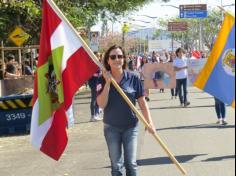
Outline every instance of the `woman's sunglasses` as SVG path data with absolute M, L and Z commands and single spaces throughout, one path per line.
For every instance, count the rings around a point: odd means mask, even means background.
M 111 60 L 116 60 L 116 58 L 121 59 L 125 58 L 124 57 L 123 55 L 110 55 L 109 58 L 110 56 Z

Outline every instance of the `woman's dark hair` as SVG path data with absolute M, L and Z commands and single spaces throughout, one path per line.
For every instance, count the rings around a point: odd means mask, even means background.
M 115 46 L 110 47 L 106 52 L 104 56 L 104 65 L 107 71 L 110 71 L 111 69 L 109 64 L 108 63 L 109 58 L 110 56 L 110 52 L 113 50 L 120 49 L 122 51 L 124 59 L 124 63 L 122 67 L 124 71 L 124 69 L 126 69 L 127 64 L 125 51 L 124 51 L 122 47 L 117 45 L 113 45 Z
M 15 59 L 15 56 L 13 54 L 9 54 L 7 57 L 7 61 L 9 62 L 14 59 Z
M 7 64 L 6 67 L 6 72 L 14 74 L 16 73 L 16 67 L 12 64 Z
M 183 52 L 184 54 L 184 49 L 182 48 L 178 48 L 176 51 L 176 56 L 178 56 L 178 53 Z
M 144 56 L 141 61 L 141 67 L 143 67 L 147 62 L 148 64 L 148 58 L 145 56 Z
M 26 66 L 30 66 L 31 64 L 30 65 L 30 60 L 25 60 L 24 63 Z

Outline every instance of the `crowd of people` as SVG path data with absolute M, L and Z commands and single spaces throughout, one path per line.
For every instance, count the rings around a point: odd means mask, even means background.
M 3 73 L 2 71 L 1 79 L 17 79 L 23 76 L 33 76 L 35 71 L 36 71 L 37 62 L 37 58 L 36 60 L 35 58 L 32 64 L 30 59 L 23 59 L 23 63 L 19 63 L 19 62 L 15 57 L 13 54 L 8 54 L 6 58 L 4 63 L 6 64 L 2 65 L 3 69 L 2 67 Z
M 137 154 L 138 119 L 126 102 L 111 83 L 111 78 L 112 76 L 129 98 L 134 105 L 138 102 L 143 115 L 148 124 L 147 130 L 151 133 L 155 133 L 155 126 L 153 123 L 148 106 L 147 101 L 150 101 L 149 94 L 149 90 L 144 90 L 144 86 L 143 82 L 145 78 L 143 74 L 143 68 L 146 63 L 151 62 L 165 63 L 172 62 L 176 75 L 177 86 L 171 90 L 171 99 L 179 97 L 180 105 L 182 107 L 186 107 L 190 105 L 187 95 L 188 64 L 185 51 L 181 48 L 179 48 L 173 53 L 164 52 L 160 55 L 154 51 L 151 55 L 135 56 L 126 56 L 125 51 L 119 46 L 114 45 L 103 56 L 99 53 L 95 53 L 103 64 L 106 70 L 96 72 L 89 81 L 89 85 L 91 89 L 91 120 L 92 122 L 103 119 L 104 125 L 104 134 L 108 149 L 111 163 L 111 175 L 113 176 L 122 175 L 125 167 L 127 176 L 134 176 L 138 175 L 137 170 L 136 154 Z M 216 98 L 216 110 L 218 119 L 217 124 L 227 125 L 225 117 L 226 114 L 225 109 L 225 104 Z M 101 114 L 100 107 L 103 111 L 103 118 L 98 118 Z M 158 77 L 163 73 L 158 72 L 154 74 Z M 164 93 L 164 88 L 159 91 Z M 123 151 L 123 157 L 122 154 L 122 149 Z
M 126 65 L 127 65 L 126 69 L 139 75 L 139 77 L 143 86 L 145 77 L 143 73 L 144 67 L 146 63 L 172 63 L 176 74 L 176 86 L 170 90 L 171 94 L 171 99 L 177 99 L 178 97 L 180 103 L 180 107 L 187 107 L 191 104 L 188 100 L 188 59 L 199 59 L 207 57 L 207 53 L 193 51 L 191 52 L 186 52 L 183 48 L 179 48 L 173 52 L 169 52 L 164 50 L 157 52 L 153 51 L 152 53 L 146 53 L 142 55 L 136 56 L 138 55 L 127 55 L 126 61 Z M 95 74 L 88 82 L 91 89 L 91 107 L 90 105 L 91 113 L 91 122 L 102 120 L 102 111 L 97 104 L 96 99 L 97 94 L 96 89 L 97 82 L 103 73 L 100 71 Z M 223 118 L 219 114 L 219 109 L 224 109 L 221 101 L 221 107 L 219 108 L 219 100 L 215 98 L 215 108 L 217 113 L 217 117 L 219 117 L 218 124 L 222 124 L 226 125 L 227 123 L 225 119 L 225 114 Z M 145 100 L 150 102 L 149 89 L 145 89 L 144 92 Z M 162 79 L 164 73 L 159 71 L 153 76 L 157 79 Z M 101 62 L 104 62 L 104 55 L 96 52 L 95 53 Z M 159 93 L 164 93 L 165 91 L 162 87 Z
M 128 55 L 127 57 L 122 47 L 115 45 L 114 44 L 105 54 L 95 53 L 100 62 L 103 63 L 105 70 L 99 70 L 93 75 L 87 83 L 91 90 L 91 102 L 90 107 L 91 117 L 90 121 L 93 122 L 103 120 L 104 124 L 104 134 L 108 149 L 111 163 L 111 170 L 112 176 L 122 175 L 125 167 L 126 175 L 133 176 L 138 175 L 137 170 L 137 158 L 138 122 L 139 121 L 136 115 L 111 83 L 111 76 L 116 81 L 134 105 L 138 103 L 145 119 L 148 125 L 146 128 L 152 135 L 157 131 L 152 120 L 147 101 L 150 101 L 149 93 L 148 89 L 144 90 L 144 77 L 143 70 L 146 63 L 172 63 L 176 74 L 176 87 L 171 88 L 171 99 L 179 97 L 180 106 L 185 107 L 189 106 L 187 85 L 188 73 L 188 58 L 192 58 L 192 55 L 186 53 L 182 48 L 178 48 L 175 52 L 168 52 L 164 50 L 161 52 L 154 52 L 140 56 Z M 23 75 L 34 75 L 35 70 L 31 67 L 36 64 L 37 59 L 33 65 L 28 59 L 24 60 L 24 64 L 22 66 L 18 63 L 13 55 L 9 55 L 7 58 L 5 67 L 4 78 L 9 79 L 16 79 Z M 225 104 L 215 97 L 215 108 L 217 115 L 217 124 L 227 125 Z M 164 74 L 158 71 L 153 76 L 158 79 Z M 164 93 L 165 89 L 160 89 L 160 93 Z M 122 154 L 122 147 L 123 149 L 123 157 Z
M 126 65 L 125 69 L 138 74 L 143 86 L 145 77 L 143 73 L 144 67 L 146 63 L 172 63 L 174 67 L 176 74 L 176 87 L 171 89 L 171 99 L 175 99 L 179 98 L 180 106 L 182 107 L 186 107 L 190 105 L 187 94 L 188 94 L 188 88 L 187 84 L 188 74 L 187 68 L 188 69 L 187 63 L 188 59 L 195 59 L 206 58 L 208 54 L 201 52 L 185 52 L 182 48 L 178 48 L 175 52 L 170 52 L 163 50 L 158 52 L 154 51 L 151 53 L 147 53 L 140 55 L 127 55 L 126 60 Z M 16 79 L 20 78 L 25 75 L 34 75 L 37 65 L 37 58 L 33 60 L 33 64 L 31 59 L 23 59 L 23 63 L 20 64 L 13 54 L 9 54 L 6 58 L 2 75 L 1 75 L 3 79 Z M 100 69 L 97 73 L 95 73 L 87 83 L 91 90 L 91 102 L 90 107 L 91 113 L 91 117 L 90 121 L 94 122 L 103 120 L 102 113 L 102 109 L 98 106 L 96 98 L 97 98 L 97 84 L 98 80 L 102 77 L 102 73 Z M 225 117 L 225 104 L 219 100 L 220 99 L 215 98 L 215 108 L 217 115 L 218 119 L 217 123 L 225 125 L 227 124 Z M 105 55 L 98 52 L 94 52 L 100 62 L 104 63 L 104 59 Z M 161 79 L 164 73 L 159 71 L 154 74 L 155 79 Z M 149 93 L 149 89 L 145 89 L 144 92 L 145 100 L 150 101 Z M 160 89 L 160 93 L 164 93 L 164 88 Z
M 176 79 L 177 85 L 176 87 L 171 89 L 171 99 L 177 98 L 179 96 L 181 106 L 189 106 L 190 104 L 187 100 L 187 78 L 188 74 L 187 69 L 187 60 L 185 51 L 183 49 L 179 48 L 176 52 L 168 52 L 165 50 L 158 52 L 153 51 L 151 54 L 146 53 L 145 55 L 136 57 L 137 56 L 130 56 L 129 58 L 129 62 L 128 66 L 129 70 L 133 71 L 137 71 L 139 72 L 141 76 L 141 80 L 144 80 L 143 69 L 145 64 L 148 63 L 173 63 L 176 73 Z M 162 79 L 164 74 L 164 72 L 159 71 L 154 74 L 154 78 L 157 79 Z M 148 95 L 149 95 L 149 90 L 145 90 L 146 100 L 149 101 L 150 99 Z M 165 91 L 162 87 L 160 90 L 161 94 Z M 194 57 L 188 53 L 187 55 L 189 58 Z

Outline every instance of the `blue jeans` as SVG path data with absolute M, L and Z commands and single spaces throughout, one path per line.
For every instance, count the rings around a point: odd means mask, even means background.
M 94 87 L 92 87 L 90 85 L 91 91 L 91 101 L 90 106 L 91 116 L 95 116 L 99 114 L 99 105 L 98 107 L 96 99 L 97 97 L 97 93 L 95 85 Z
M 177 90 L 179 95 L 180 103 L 183 104 L 187 103 L 188 102 L 187 99 L 187 92 L 188 94 L 187 89 L 187 78 L 183 79 L 177 79 Z
M 215 108 L 218 119 L 225 119 L 226 115 L 226 108 L 225 103 L 224 103 L 218 99 L 216 97 L 215 99 Z
M 104 134 L 107 144 L 109 152 L 109 156 L 111 161 L 112 173 L 111 171 L 112 176 L 123 176 L 124 166 L 126 169 L 126 176 L 137 176 L 137 151 L 138 131 L 138 126 L 133 128 L 125 129 L 118 128 L 105 124 L 104 127 Z M 123 158 L 122 154 L 122 147 L 123 145 L 124 156 Z
M 91 101 L 90 106 L 91 116 L 93 117 L 99 115 L 99 105 L 98 107 L 96 99 L 97 97 L 97 91 L 96 89 L 97 85 L 98 77 L 94 77 L 94 76 L 90 78 L 88 82 L 88 84 L 91 90 Z
M 171 95 L 173 96 L 177 96 L 178 95 L 178 91 L 177 88 L 172 88 L 171 91 Z

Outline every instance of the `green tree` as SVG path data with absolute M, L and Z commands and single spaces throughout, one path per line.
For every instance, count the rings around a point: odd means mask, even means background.
M 203 23 L 203 39 L 206 46 L 207 46 L 210 50 L 212 46 L 221 26 L 222 22 L 221 15 L 221 11 L 212 11 L 209 15 L 209 17 L 204 20 Z
M 155 39 L 160 37 L 163 31 L 162 29 L 157 29 L 154 34 L 153 37 Z
M 188 24 L 188 30 L 183 32 L 170 32 L 169 34 L 171 38 L 172 36 L 174 40 L 183 44 L 183 47 L 188 50 L 191 50 L 196 44 L 199 39 L 200 25 L 202 25 L 202 33 L 203 43 L 210 51 L 213 42 L 219 30 L 221 22 L 221 12 L 218 10 L 212 10 L 214 11 L 210 11 L 208 17 L 203 19 L 181 19 L 178 17 L 171 18 L 166 20 L 160 18 L 158 21 L 161 27 L 167 30 L 168 22 L 168 21 L 177 22 L 187 22 Z M 159 33 L 158 29 L 156 33 Z
M 111 46 L 116 44 L 121 46 L 123 41 L 122 40 L 122 34 L 120 33 L 108 33 L 107 35 L 100 39 L 99 44 L 101 53 L 102 52 L 104 52 L 110 48 Z M 135 50 L 135 48 L 139 42 L 137 41 L 139 40 L 129 37 L 127 37 L 126 40 L 125 51 L 128 51 Z
M 19 1 L 15 0 L 11 0 L 4 2 L 6 1 L 1 0 L 0 3 L 0 40 L 4 39 L 3 40 L 7 41 L 8 36 L 11 31 L 14 30 L 15 26 L 19 26 L 23 27 L 24 30 L 32 36 L 37 36 L 38 38 L 38 32 L 40 29 L 40 3 L 36 1 L 30 0 Z
M 84 26 L 88 29 L 95 24 L 100 20 L 114 19 L 115 20 L 128 12 L 135 10 L 140 7 L 152 1 L 152 0 L 96 0 L 62 0 L 54 0 L 59 7 L 64 13 L 71 23 L 77 28 Z M 32 37 L 28 44 L 38 44 L 39 38 L 41 18 L 41 0 L 0 0 L 0 39 L 6 41 L 11 30 L 13 30 L 16 25 L 20 25 L 28 33 L 32 36 Z

